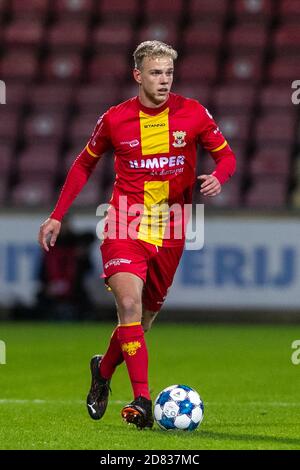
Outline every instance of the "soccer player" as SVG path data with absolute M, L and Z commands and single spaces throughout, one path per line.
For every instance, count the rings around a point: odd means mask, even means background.
M 152 406 L 148 382 L 148 356 L 144 333 L 150 328 L 166 297 L 184 248 L 184 220 L 165 208 L 175 205 L 182 209 L 192 201 L 192 193 L 196 180 L 196 156 L 198 143 L 209 151 L 216 164 L 213 173 L 200 175 L 202 196 L 213 197 L 220 193 L 222 184 L 230 178 L 235 170 L 235 156 L 211 115 L 198 101 L 180 96 L 170 92 L 173 79 L 174 65 L 177 53 L 172 47 L 159 41 L 147 41 L 138 45 L 134 53 L 135 65 L 133 75 L 139 89 L 138 96 L 112 107 L 101 116 L 86 146 L 76 159 L 69 172 L 55 208 L 48 219 L 40 226 L 39 241 L 45 251 L 54 246 L 61 227 L 61 220 L 75 198 L 84 186 L 103 153 L 110 148 L 114 148 L 116 177 L 105 226 L 104 239 L 101 245 L 105 281 L 115 297 L 119 322 L 112 334 L 106 353 L 92 357 L 90 365 L 92 381 L 87 400 L 87 408 L 92 419 L 101 419 L 107 408 L 111 378 L 117 366 L 125 360 L 135 399 L 121 410 L 122 418 L 129 423 L 133 423 L 139 428 L 151 428 L 153 424 Z M 182 230 L 178 237 L 178 224 Z

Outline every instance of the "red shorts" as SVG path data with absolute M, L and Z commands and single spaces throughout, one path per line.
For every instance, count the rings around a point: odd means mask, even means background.
M 134 240 L 130 239 L 124 240 L 106 240 L 101 244 L 101 249 L 103 264 L 103 276 L 107 280 L 111 275 L 121 272 L 128 272 L 136 275 L 144 281 L 144 286 L 142 298 L 143 307 L 147 309 L 155 312 L 160 310 L 167 294 L 168 289 L 171 285 L 183 251 L 184 246 L 172 247 L 159 247 L 140 240 Z

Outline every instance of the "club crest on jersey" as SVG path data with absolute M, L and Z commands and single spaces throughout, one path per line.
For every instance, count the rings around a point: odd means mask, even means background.
M 186 134 L 186 132 L 184 131 L 176 131 L 174 132 L 173 133 L 174 141 L 172 144 L 173 146 L 177 148 L 178 147 L 184 147 L 186 144 L 185 140 Z
M 131 356 L 135 355 L 138 349 L 141 348 L 141 343 L 138 341 L 132 341 L 134 342 L 124 343 L 123 343 L 121 347 L 122 351 L 127 352 L 129 356 Z

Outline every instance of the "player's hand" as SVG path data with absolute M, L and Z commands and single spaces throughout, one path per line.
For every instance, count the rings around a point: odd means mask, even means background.
M 203 196 L 214 196 L 218 195 L 221 191 L 221 185 L 218 179 L 213 175 L 208 175 L 204 174 L 199 176 L 196 178 L 202 181 L 200 192 L 201 192 Z
M 50 246 L 53 247 L 59 234 L 61 227 L 61 222 L 58 222 L 60 221 L 54 219 L 48 218 L 41 226 L 40 228 L 38 240 L 40 245 L 45 251 L 49 252 L 49 248 L 48 241 L 50 237 Z

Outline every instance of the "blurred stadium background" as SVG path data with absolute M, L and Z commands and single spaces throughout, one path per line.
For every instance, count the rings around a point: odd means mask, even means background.
M 42 254 L 36 242 L 39 226 L 52 210 L 70 164 L 85 144 L 98 118 L 107 108 L 136 94 L 136 88 L 131 75 L 133 50 L 141 40 L 158 39 L 173 45 L 180 52 L 175 72 L 174 91 L 189 97 L 196 98 L 211 111 L 237 155 L 238 165 L 237 173 L 219 196 L 205 201 L 205 245 L 202 251 L 186 251 L 162 316 L 166 320 L 168 308 L 174 311 L 171 318 L 199 319 L 300 321 L 299 239 L 300 175 L 300 105 L 292 104 L 292 83 L 300 77 L 300 0 L 58 0 L 57 0 L 0 0 L 0 79 L 6 84 L 6 104 L 0 104 L 0 319 L 48 318 L 65 319 L 115 319 L 113 300 L 99 279 L 101 265 L 97 238 L 93 243 L 88 257 L 93 265 L 82 281 L 93 303 L 79 313 L 62 308 L 46 315 L 36 298 L 42 282 L 41 268 Z M 106 155 L 70 211 L 74 231 L 95 233 L 97 223 L 96 206 L 109 200 L 114 178 L 112 155 Z M 201 154 L 198 172 L 209 172 L 213 166 L 210 157 Z M 58 270 L 67 272 L 70 253 L 64 253 L 58 263 Z M 204 202 L 195 192 L 195 202 Z

